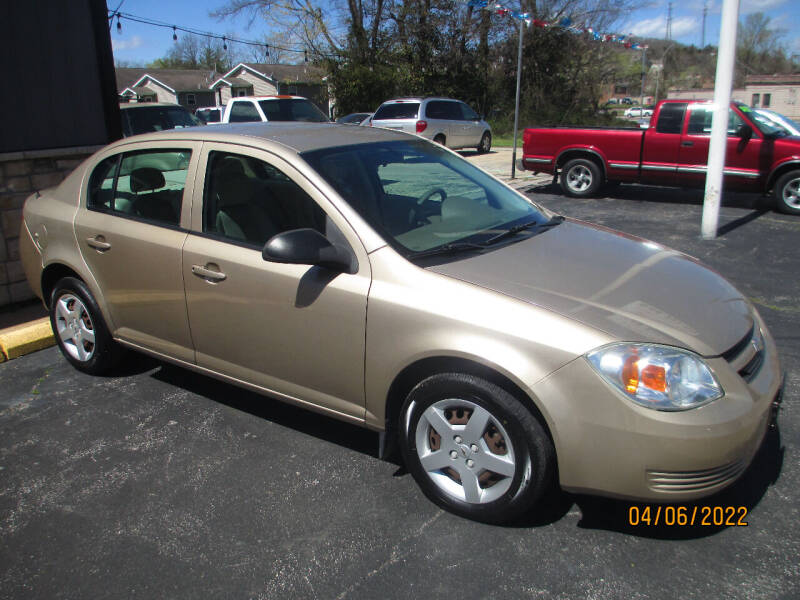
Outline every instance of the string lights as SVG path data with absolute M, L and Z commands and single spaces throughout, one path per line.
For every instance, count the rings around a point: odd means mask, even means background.
M 134 22 L 173 30 L 173 41 L 178 41 L 177 31 L 181 31 L 192 35 L 221 40 L 224 50 L 228 50 L 228 43 L 236 43 L 265 49 L 266 58 L 270 58 L 270 45 L 258 41 L 235 38 L 224 35 L 219 35 L 214 33 L 155 20 L 119 11 L 109 11 L 109 20 L 117 19 L 117 30 L 120 34 L 122 30 L 121 20 L 124 19 Z M 302 54 L 304 62 L 308 63 L 308 49 L 290 48 L 272 45 L 272 48 L 279 51 L 298 54 Z M 339 54 L 328 54 L 313 52 L 316 56 L 328 58 L 339 58 Z

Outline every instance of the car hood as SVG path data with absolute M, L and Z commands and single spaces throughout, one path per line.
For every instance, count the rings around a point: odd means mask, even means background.
M 705 356 L 721 355 L 742 339 L 754 324 L 749 303 L 735 288 L 720 276 L 691 257 L 649 241 L 594 225 L 568 220 L 555 227 L 492 251 L 426 268 L 431 271 L 493 290 L 579 321 L 621 340 L 668 344 L 685 347 Z

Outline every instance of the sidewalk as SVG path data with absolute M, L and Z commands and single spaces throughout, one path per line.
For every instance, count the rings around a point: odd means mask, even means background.
M 0 311 L 0 363 L 54 345 L 55 341 L 47 313 L 40 301 L 9 307 L 5 310 Z M 511 180 L 512 149 L 508 147 L 494 148 L 488 154 L 479 154 L 474 151 L 461 151 L 461 155 L 472 163 L 517 189 L 550 182 L 552 176 L 545 174 L 534 175 L 530 172 L 517 170 L 515 178 Z M 521 150 L 518 150 L 517 158 L 521 158 Z

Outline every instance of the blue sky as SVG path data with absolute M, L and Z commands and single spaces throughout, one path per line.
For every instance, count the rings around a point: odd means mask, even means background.
M 209 17 L 209 12 L 225 4 L 225 0 L 124 0 L 119 11 L 160 21 L 225 35 L 233 35 L 245 39 L 258 39 L 268 32 L 263 21 L 256 20 L 251 26 L 248 18 L 228 19 L 221 22 Z M 117 31 L 115 22 L 111 34 L 115 60 L 146 63 L 165 55 L 173 44 L 172 31 L 136 23 L 122 19 L 122 32 Z M 761 11 L 771 18 L 771 23 L 787 32 L 782 41 L 787 52 L 800 54 L 800 35 L 791 32 L 800 32 L 800 0 L 741 0 L 740 21 L 749 13 Z M 642 8 L 632 12 L 611 33 L 632 33 L 642 36 L 663 38 L 665 34 L 668 0 L 642 2 Z M 672 37 L 678 41 L 700 45 L 702 32 L 702 13 L 704 0 L 673 0 Z M 705 0 L 708 7 L 705 38 L 707 44 L 718 44 L 722 0 Z M 114 9 L 120 4 L 120 0 L 106 0 L 110 9 Z M 506 8 L 515 8 L 515 3 L 498 0 Z

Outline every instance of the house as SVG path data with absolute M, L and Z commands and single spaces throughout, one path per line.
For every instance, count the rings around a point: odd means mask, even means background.
M 754 108 L 767 108 L 793 119 L 800 119 L 800 74 L 758 74 L 746 76 L 744 90 L 733 90 L 733 99 L 742 101 Z
M 217 104 L 225 104 L 232 96 L 267 95 L 299 95 L 311 99 L 323 112 L 330 113 L 329 97 L 324 70 L 308 64 L 291 65 L 256 63 L 240 63 L 217 79 L 210 87 L 216 92 Z
M 769 75 L 751 75 L 746 78 L 744 88 L 739 88 L 732 90 L 732 100 L 742 102 L 754 108 L 767 108 L 793 119 L 800 119 L 800 74 L 771 74 Z M 667 97 L 672 98 L 703 100 L 713 100 L 714 94 L 714 88 L 694 89 L 685 89 L 671 88 Z
M 212 70 L 168 69 L 117 69 L 117 85 L 120 102 L 160 102 L 180 104 L 190 110 L 206 106 L 213 106 L 216 102 L 214 91 L 209 88 L 219 74 Z
M 116 77 L 119 102 L 163 102 L 180 104 L 192 111 L 201 107 L 226 104 L 231 97 L 258 95 L 300 95 L 308 98 L 328 114 L 332 105 L 325 80 L 325 72 L 320 68 L 305 64 L 295 65 L 248 63 L 240 63 L 223 75 L 211 70 L 139 68 L 116 68 Z

